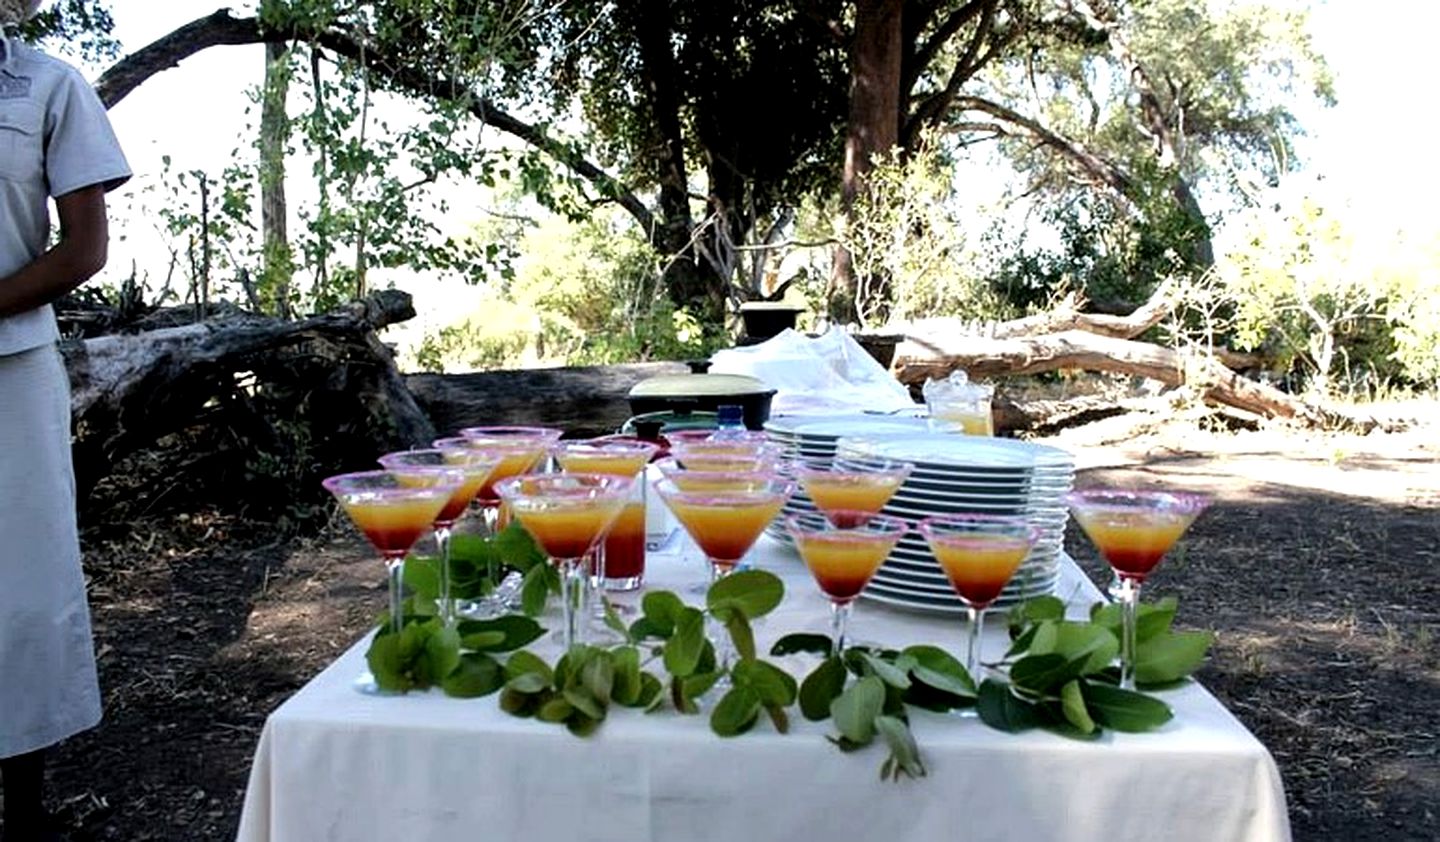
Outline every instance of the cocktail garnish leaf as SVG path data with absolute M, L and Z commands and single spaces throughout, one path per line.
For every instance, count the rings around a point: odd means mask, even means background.
M 848 673 L 839 657 L 830 657 L 817 666 L 801 683 L 798 695 L 802 714 L 808 720 L 819 721 L 829 717 L 832 702 L 843 692 Z
M 833 648 L 833 642 L 831 638 L 822 634 L 810 633 L 792 633 L 783 636 L 772 645 L 769 654 L 778 657 L 799 653 L 808 653 L 824 656 L 828 656 Z
M 774 574 L 761 570 L 744 570 L 726 576 L 713 583 L 707 593 L 707 606 L 713 614 L 728 609 L 738 610 L 751 620 L 765 615 L 779 605 L 784 595 L 783 582 Z

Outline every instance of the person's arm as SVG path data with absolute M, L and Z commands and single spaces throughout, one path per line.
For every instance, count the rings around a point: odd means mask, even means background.
M 108 226 L 104 188 L 99 184 L 66 194 L 56 199 L 60 225 L 60 239 L 55 246 L 11 275 L 0 279 L 0 317 L 13 316 L 52 302 L 79 286 L 104 267 L 108 254 Z

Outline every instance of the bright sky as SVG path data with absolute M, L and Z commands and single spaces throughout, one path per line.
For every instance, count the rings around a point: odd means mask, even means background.
M 1408 226 L 1426 234 L 1438 230 L 1433 197 L 1440 194 L 1440 171 L 1429 164 L 1439 119 L 1422 94 L 1432 76 L 1433 34 L 1440 23 L 1440 5 L 1424 0 L 1276 0 L 1279 5 L 1309 5 L 1312 9 L 1312 30 L 1321 53 L 1327 57 L 1335 74 L 1339 104 L 1334 109 L 1300 112 L 1309 134 L 1300 145 L 1306 168 L 1295 187 L 1305 189 L 1319 177 L 1327 194 L 1350 205 L 1355 217 L 1385 231 Z M 248 113 L 248 93 L 263 77 L 263 49 L 254 46 L 212 48 L 147 81 L 112 111 L 112 119 L 137 175 L 133 190 L 114 199 L 117 234 L 127 238 L 116 244 L 108 274 L 112 282 L 129 273 L 133 258 L 155 283 L 165 276 L 165 251 L 154 257 L 160 240 L 153 230 L 153 214 L 140 211 L 141 202 L 155 205 L 163 155 L 171 155 L 175 171 L 201 168 L 214 173 L 230 162 L 237 144 L 248 143 L 259 112 Z M 219 3 L 111 0 L 118 37 L 127 53 L 223 4 Z M 414 290 L 421 310 L 450 309 L 454 301 L 427 301 L 420 290 Z M 459 208 L 450 218 L 462 226 L 470 218 Z

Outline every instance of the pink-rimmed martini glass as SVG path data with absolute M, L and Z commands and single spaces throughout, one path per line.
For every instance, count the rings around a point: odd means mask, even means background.
M 560 573 L 563 624 L 560 639 L 567 652 L 576 642 L 583 642 L 583 627 L 580 623 L 583 605 L 576 606 L 583 594 L 584 559 L 603 539 L 624 506 L 635 479 L 619 476 L 591 474 L 549 474 L 511 477 L 498 483 L 495 490 L 508 505 L 514 516 L 534 538 Z
M 765 529 L 776 517 L 795 490 L 794 482 L 778 477 L 767 477 L 750 481 L 737 481 L 729 487 L 717 490 L 685 491 L 671 479 L 663 479 L 656 484 L 655 490 L 706 557 L 710 567 L 710 580 L 712 584 L 734 571 Z M 727 665 L 734 655 L 727 636 L 717 632 L 712 635 L 719 664 Z
M 501 500 L 494 487 L 502 480 L 534 471 L 548 454 L 550 447 L 562 437 L 564 431 L 556 428 L 525 426 L 481 426 L 460 429 L 460 436 L 477 448 L 502 455 L 501 461 L 488 480 L 476 494 L 476 503 L 481 506 L 487 531 L 493 535 L 499 528 L 499 512 Z
M 717 436 L 718 431 L 713 429 L 695 429 L 693 430 L 680 430 L 664 433 L 665 438 L 672 444 L 679 443 L 705 442 L 714 440 L 723 441 L 734 441 L 765 444 L 770 441 L 768 434 L 762 431 L 746 430 L 731 430 Z
M 785 454 L 782 447 L 759 440 L 706 441 L 674 442 L 670 448 L 670 454 L 683 469 L 703 471 L 754 471 L 776 463 Z
M 447 626 L 456 623 L 456 610 L 451 596 L 450 539 L 455 523 L 463 516 L 480 488 L 485 484 L 502 459 L 498 455 L 467 447 L 439 447 L 435 448 L 395 452 L 380 457 L 378 461 L 385 468 L 402 477 L 416 469 L 424 470 L 436 467 L 448 467 L 459 471 L 464 478 L 432 522 L 439 558 L 437 603 L 441 618 Z
M 821 591 L 830 600 L 832 612 L 833 655 L 839 657 L 843 652 L 849 616 L 854 602 L 910 527 L 903 519 L 869 512 L 840 512 L 844 517 L 836 518 L 832 512 L 795 514 L 786 518 L 786 528 L 794 539 L 801 556 Z
M 787 466 L 817 509 L 829 516 L 838 526 L 845 526 L 854 513 L 875 513 L 880 511 L 898 491 L 913 469 L 913 464 L 881 458 L 863 457 L 838 457 L 834 459 L 806 459 L 791 461 Z
M 551 455 L 562 471 L 569 473 L 611 475 L 635 480 L 628 498 L 604 539 L 592 554 L 586 584 L 586 622 L 590 622 L 589 639 L 619 641 L 619 636 L 604 623 L 608 603 L 604 595 L 606 591 L 630 591 L 639 588 L 643 582 L 645 562 L 647 484 L 642 474 L 660 447 L 656 443 L 608 439 L 559 442 L 552 448 Z
M 386 470 L 365 471 L 332 476 L 322 481 L 323 486 L 335 497 L 354 524 L 381 555 L 387 569 L 390 632 L 398 634 L 404 627 L 403 590 L 403 561 L 407 553 L 425 532 L 431 529 L 435 519 L 464 480 L 462 472 L 444 466 L 410 470 L 402 474 Z M 367 675 L 360 680 L 361 691 L 376 692 L 374 678 Z
M 976 683 L 980 682 L 980 642 L 986 610 L 1000 595 L 1030 551 L 1040 533 L 1021 516 L 1001 516 L 974 514 L 959 514 L 930 517 L 920 521 L 917 527 L 957 595 L 967 608 L 969 619 L 966 653 L 966 669 Z
M 699 493 L 732 490 L 744 490 L 777 477 L 777 463 L 748 457 L 742 457 L 707 462 L 713 467 L 724 465 L 730 466 L 730 470 L 693 470 L 685 468 L 672 457 L 658 461 L 655 465 L 662 478 L 671 482 L 681 491 Z M 707 591 L 711 577 L 707 575 L 705 581 L 686 587 L 690 594 L 702 595 Z M 703 550 L 700 554 L 700 562 L 708 572 L 713 570 Z M 682 548 L 682 560 L 688 560 L 690 553 Z
M 1090 489 L 1070 492 L 1065 499 L 1075 520 L 1120 579 L 1119 595 L 1122 608 L 1121 686 L 1127 690 L 1135 687 L 1136 618 L 1141 585 L 1209 503 L 1211 498 L 1201 494 L 1156 490 Z

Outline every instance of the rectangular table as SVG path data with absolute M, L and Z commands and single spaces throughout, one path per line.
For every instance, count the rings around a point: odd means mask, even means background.
M 705 840 L 991 840 L 1287 840 L 1289 832 L 1283 789 L 1270 753 L 1198 683 L 1160 694 L 1176 712 L 1171 724 L 1148 734 L 1110 734 L 1088 743 L 1039 732 L 1002 734 L 973 719 L 915 711 L 911 723 L 930 775 L 915 781 L 881 782 L 882 745 L 844 755 L 824 739 L 828 723 L 808 723 L 794 709 L 791 734 L 775 734 L 764 717 L 750 734 L 723 740 L 709 730 L 707 717 L 614 708 L 595 736 L 579 739 L 561 727 L 500 712 L 496 698 L 453 700 L 436 691 L 396 697 L 365 696 L 351 687 L 363 667 L 368 638 L 359 642 L 268 717 L 255 754 L 238 837 L 241 842 L 300 842 L 382 840 Z M 758 563 L 785 579 L 786 601 L 755 627 L 760 648 L 789 631 L 828 631 L 828 606 L 791 550 L 762 538 Z M 899 647 L 928 641 L 962 652 L 963 620 L 909 613 L 861 601 L 852 616 L 851 638 Z M 684 591 L 705 575 L 699 561 L 652 555 L 648 573 L 652 586 L 671 588 L 696 605 L 704 598 Z M 1100 594 L 1067 557 L 1059 592 L 1079 614 Z M 986 633 L 986 657 L 1004 651 L 1003 621 L 995 618 Z M 559 647 L 539 642 L 531 648 L 553 661 Z M 802 671 L 815 661 L 796 656 L 786 661 Z

